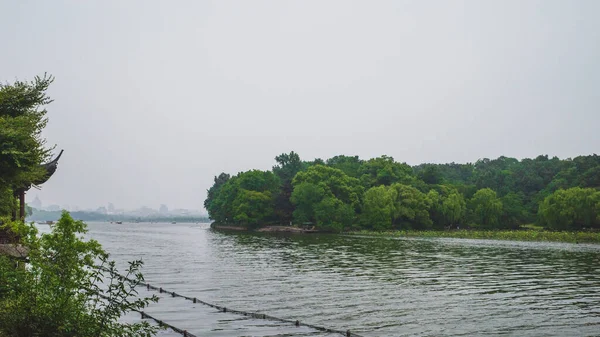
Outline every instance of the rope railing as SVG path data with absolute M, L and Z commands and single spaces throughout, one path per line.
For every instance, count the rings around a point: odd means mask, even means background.
M 178 333 L 183 335 L 185 337 L 199 337 L 195 335 L 188 332 L 186 331 L 188 330 L 181 329 L 154 317 L 147 313 L 143 311 L 136 309 L 130 309 L 133 311 L 141 314 L 141 318 L 144 319 L 151 319 L 155 321 L 160 327 L 166 327 Z M 98 295 L 102 298 L 108 300 L 109 298 L 108 296 L 102 295 Z M 121 275 L 118 274 L 116 275 L 124 279 L 130 280 Z
M 262 313 L 247 311 L 233 309 L 207 302 L 200 299 L 179 294 L 173 291 L 167 290 L 161 287 L 157 287 L 145 282 L 137 282 L 137 281 L 115 273 L 114 275 L 131 282 L 136 282 L 138 286 L 144 286 L 148 291 L 153 290 L 162 293 L 170 295 L 174 298 L 179 297 L 192 302 L 197 303 L 214 308 L 224 313 L 230 313 L 237 314 L 259 319 L 269 320 L 292 324 L 298 327 L 302 326 L 329 333 L 337 333 L 347 337 L 364 337 L 349 330 L 346 331 L 315 325 L 297 320 L 292 320 L 280 318 Z M 150 318 L 157 322 L 160 325 L 166 326 L 179 333 L 187 337 L 196 337 L 185 330 L 173 327 L 143 312 L 139 311 L 142 315 L 142 318 Z M 98 267 L 101 269 L 110 272 L 110 270 L 103 267 Z
M 136 311 L 140 313 L 142 319 L 146 319 L 146 318 L 154 320 L 158 325 L 162 327 L 166 327 L 184 336 L 185 337 L 197 337 L 197 336 L 191 333 L 187 332 L 187 330 L 181 329 L 174 326 L 156 318 L 152 316 L 145 312 L 136 310 Z

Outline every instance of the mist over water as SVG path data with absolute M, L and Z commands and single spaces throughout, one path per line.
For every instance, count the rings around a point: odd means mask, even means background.
M 125 261 L 142 258 L 145 262 L 143 270 L 147 282 L 181 294 L 238 310 L 255 311 L 278 317 L 344 330 L 348 329 L 365 336 L 450 336 L 471 335 L 554 336 L 593 336 L 600 332 L 600 245 L 443 239 L 395 239 L 332 235 L 278 235 L 214 232 L 205 224 L 125 224 L 90 223 L 89 236 L 99 241 L 124 270 Z M 333 336 L 309 329 L 227 313 L 167 295 L 146 311 L 154 316 L 200 336 Z M 127 320 L 139 320 L 139 315 L 130 315 Z M 166 330 L 163 336 L 179 336 Z M 140 289 L 142 295 L 156 294 Z

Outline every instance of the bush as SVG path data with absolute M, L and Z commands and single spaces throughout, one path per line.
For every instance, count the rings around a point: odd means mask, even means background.
M 38 236 L 35 227 L 18 222 L 8 223 L 12 230 L 19 234 L 22 244 L 29 249 L 29 263 L 25 268 L 17 267 L 15 261 L 5 256 L 0 257 L 0 336 L 9 337 L 53 336 L 102 337 L 140 336 L 147 337 L 155 335 L 158 329 L 147 322 L 129 324 L 117 322 L 120 316 L 133 310 L 140 310 L 149 304 L 158 300 L 156 296 L 149 298 L 138 298 L 135 287 L 143 280 L 143 276 L 139 271 L 142 265 L 141 261 L 130 261 L 125 280 L 118 276 L 114 261 L 109 261 L 109 257 L 96 240 L 84 241 L 82 235 L 87 232 L 86 225 L 80 221 L 74 221 L 68 212 L 63 212 L 61 219 L 55 224 L 50 234 Z

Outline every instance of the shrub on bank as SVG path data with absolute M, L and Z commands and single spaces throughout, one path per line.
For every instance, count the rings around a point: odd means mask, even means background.
M 479 239 L 526 241 L 570 242 L 573 243 L 600 243 L 600 232 L 579 232 L 526 230 L 462 230 L 440 231 L 411 231 L 402 230 L 398 231 L 391 231 L 381 232 L 363 231 L 351 232 L 354 234 L 373 236 L 407 237 L 452 238 Z
M 51 233 L 39 236 L 35 227 L 19 222 L 10 222 L 6 224 L 21 237 L 21 244 L 29 249 L 28 263 L 24 266 L 13 258 L 0 255 L 0 336 L 7 337 L 56 336 L 99 337 L 121 337 L 129 336 L 148 337 L 156 334 L 157 328 L 144 321 L 131 324 L 118 322 L 119 317 L 133 310 L 140 310 L 159 299 L 155 296 L 148 298 L 138 298 L 135 286 L 144 280 L 139 270 L 142 265 L 141 261 L 130 262 L 126 275 L 132 280 L 118 278 L 114 261 L 109 261 L 108 255 L 96 240 L 85 241 L 82 236 L 88 230 L 83 222 L 73 220 L 69 213 L 63 212 L 61 219 L 53 227 Z

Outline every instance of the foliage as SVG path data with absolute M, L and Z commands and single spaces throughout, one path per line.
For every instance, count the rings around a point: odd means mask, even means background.
M 558 190 L 544 200 L 539 207 L 539 219 L 541 224 L 553 229 L 568 230 L 588 228 L 600 228 L 600 192 L 594 189 L 577 187 L 564 190 Z
M 467 211 L 466 202 L 462 194 L 455 189 L 443 186 L 440 186 L 443 188 L 439 188 L 440 192 L 436 190 L 430 190 L 427 196 L 431 203 L 430 214 L 431 218 L 434 223 L 434 227 L 439 229 L 443 227 L 448 228 L 463 222 Z
M 275 199 L 274 196 L 278 192 L 280 185 L 280 179 L 270 171 L 250 170 L 252 171 L 242 172 L 235 176 L 227 179 L 223 174 L 219 175 L 224 179 L 215 178 L 215 184 L 211 188 L 214 193 L 205 203 L 208 207 L 210 218 L 219 223 L 234 223 L 250 227 L 254 227 L 261 223 L 274 220 Z
M 327 197 L 315 205 L 315 215 L 316 225 L 319 229 L 327 231 L 340 232 L 352 224 L 354 216 L 354 209 L 349 205 L 334 197 Z
M 45 173 L 39 166 L 50 156 L 51 148 L 46 148 L 46 142 L 41 133 L 47 123 L 46 112 L 42 107 L 53 101 L 46 95 L 46 90 L 53 81 L 53 77 L 44 75 L 43 77 L 35 77 L 34 81 L 30 82 L 17 81 L 13 84 L 0 84 L 0 186 L 5 187 L 17 188 L 25 186 L 43 177 Z
M 277 163 L 272 171 L 279 180 L 279 185 L 268 189 L 274 197 L 272 216 L 259 212 L 252 216 L 235 218 L 234 202 L 240 193 L 249 197 L 253 195 L 241 192 L 237 176 L 224 183 L 216 179 L 205 204 L 212 219 L 218 222 L 236 224 L 244 221 L 258 225 L 276 222 L 287 225 L 290 218 L 297 224 L 311 222 L 319 228 L 327 225 L 327 221 L 343 224 L 342 228 L 384 230 L 398 228 L 429 229 L 442 229 L 475 227 L 490 229 L 518 228 L 536 221 L 550 229 L 565 228 L 597 228 L 591 219 L 587 208 L 569 206 L 555 197 L 547 200 L 555 207 L 571 207 L 569 216 L 558 216 L 541 206 L 548 197 L 561 190 L 577 187 L 600 190 L 600 155 L 583 156 L 562 160 L 544 155 L 531 159 L 519 159 L 502 156 L 496 159 L 483 158 L 474 163 L 424 164 L 413 167 L 387 156 L 363 160 L 356 156 L 339 155 L 326 160 L 302 161 L 295 151 L 275 157 Z M 346 221 L 333 220 L 338 216 L 324 217 L 323 209 L 347 209 L 346 205 L 353 209 L 353 214 L 343 219 L 353 219 L 349 226 Z M 245 179 L 263 179 L 259 176 L 248 175 Z M 242 200 L 238 198 L 237 203 L 242 205 Z M 317 210 L 322 211 L 317 218 Z
M 207 211 L 211 214 L 218 212 L 218 207 L 215 202 L 215 200 L 219 194 L 220 190 L 231 177 L 230 174 L 222 173 L 218 176 L 214 176 L 214 183 L 211 187 L 207 192 L 207 197 L 204 202 L 204 206 Z
M 132 310 L 140 310 L 152 302 L 158 301 L 156 297 L 148 298 L 138 298 L 135 286 L 144 280 L 139 270 L 142 265 L 141 261 L 131 261 L 126 275 L 132 280 L 122 279 L 116 275 L 115 263 L 108 260 L 108 255 L 95 240 L 84 241 L 81 236 L 86 232 L 86 226 L 83 222 L 73 220 L 68 213 L 64 212 L 60 220 L 54 226 L 50 234 L 38 236 L 34 227 L 18 222 L 10 223 L 12 230 L 20 234 L 24 245 L 29 248 L 29 264 L 27 268 L 15 268 L 14 262 L 5 257 L 0 257 L 0 333 L 8 337 L 52 336 L 61 337 L 68 336 L 89 337 L 106 336 L 153 336 L 157 330 L 146 322 L 127 324 L 118 322 L 120 316 Z
M 358 179 L 350 177 L 343 172 L 343 171 L 322 165 L 310 166 L 306 171 L 299 172 L 295 177 L 292 183 L 294 187 L 306 182 L 314 184 L 323 188 L 327 194 L 332 196 L 347 204 L 351 205 L 357 209 L 360 205 L 360 198 L 363 192 L 363 189 Z
M 361 168 L 364 162 L 357 156 L 351 156 L 339 155 L 331 158 L 326 161 L 326 165 L 330 167 L 342 170 L 348 176 L 356 178 L 360 178 L 361 172 Z
M 233 202 L 234 214 L 234 220 L 247 225 L 250 227 L 255 227 L 273 215 L 274 208 L 270 191 L 261 192 L 252 190 L 240 189 L 240 190 Z
M 394 214 L 393 212 L 394 223 L 398 224 L 402 227 L 407 227 L 428 228 L 433 224 L 429 214 L 429 210 L 431 206 L 431 202 L 424 193 L 414 187 L 398 183 L 391 186 L 395 193 L 396 198 L 394 202 Z
M 303 169 L 303 164 L 298 154 L 292 151 L 288 154 L 284 153 L 274 158 L 279 165 L 273 166 L 273 173 L 280 178 L 281 187 L 276 194 L 275 201 L 275 208 L 279 219 L 281 223 L 288 223 L 291 221 L 294 208 L 290 200 L 293 188 L 292 181 L 296 174 Z
M 392 157 L 384 156 L 371 159 L 363 163 L 363 164 L 360 168 L 361 180 L 365 186 L 375 186 L 384 185 L 388 186 L 396 182 L 407 183 L 413 181 L 413 176 L 412 178 L 413 171 L 411 167 L 404 163 L 396 163 Z
M 314 223 L 316 222 L 315 215 L 315 206 L 319 204 L 325 197 L 326 193 L 323 187 L 321 186 L 306 182 L 304 182 L 299 184 L 295 187 L 291 196 L 291 201 L 295 207 L 293 215 L 294 220 L 298 223 L 310 222 Z
M 495 192 L 489 188 L 485 188 L 478 190 L 470 201 L 471 214 L 473 222 L 479 225 L 483 228 L 493 228 L 498 227 L 503 205 L 501 201 L 497 196 Z
M 362 214 L 363 223 L 366 228 L 370 228 L 379 231 L 388 230 L 392 228 L 395 212 L 395 204 L 397 197 L 397 191 L 394 189 L 389 187 L 383 186 L 373 187 L 366 191 L 363 199 Z

